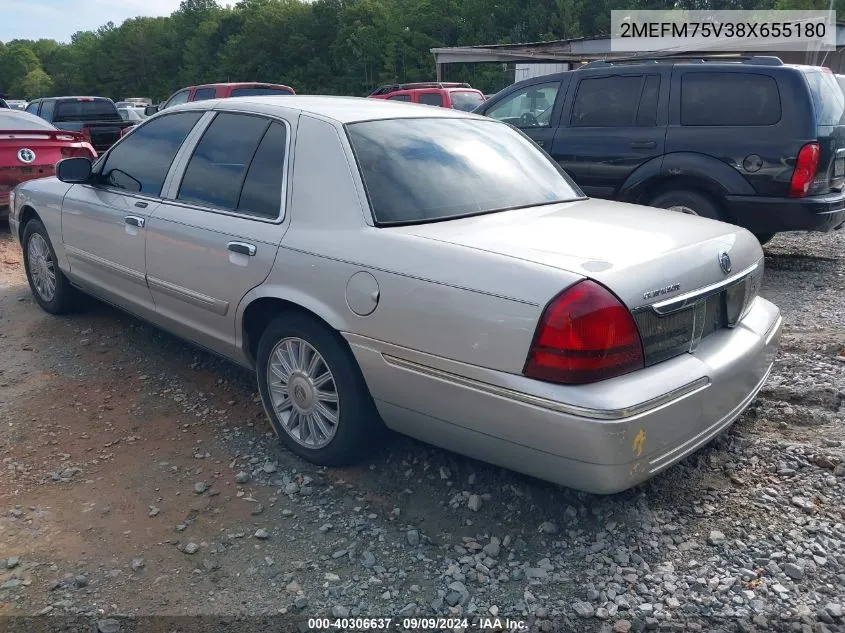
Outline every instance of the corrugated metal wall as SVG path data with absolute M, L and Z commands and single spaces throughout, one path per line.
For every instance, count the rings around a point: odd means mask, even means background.
M 525 79 L 569 70 L 569 63 L 516 63 L 514 73 L 514 82 L 518 82 Z

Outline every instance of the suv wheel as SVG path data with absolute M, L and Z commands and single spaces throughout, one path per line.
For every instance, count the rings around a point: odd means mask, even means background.
M 708 218 L 716 220 L 723 220 L 723 214 L 717 204 L 707 196 L 692 190 L 671 190 L 658 195 L 649 202 L 650 206 Z
M 359 461 L 376 442 L 383 427 L 360 370 L 347 346 L 338 334 L 309 316 L 298 312 L 290 312 L 277 317 L 267 328 L 260 339 L 257 355 L 257 374 L 259 389 L 265 409 L 280 440 L 289 450 L 313 463 L 328 466 L 341 466 Z

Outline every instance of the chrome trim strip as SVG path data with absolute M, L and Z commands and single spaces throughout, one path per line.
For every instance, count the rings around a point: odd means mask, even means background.
M 553 411 L 598 420 L 619 420 L 636 416 L 664 406 L 672 402 L 694 394 L 708 387 L 710 383 L 709 377 L 702 377 L 656 398 L 628 407 L 617 409 L 597 409 L 568 404 L 502 387 L 483 382 L 382 353 L 385 362 L 392 366 L 421 374 L 495 396 Z
M 643 307 L 644 308 L 650 308 L 662 315 L 688 307 L 692 303 L 713 294 L 717 293 L 755 271 L 760 266 L 761 260 L 758 260 L 756 263 L 740 272 L 719 282 L 703 287 L 672 298 Z
M 214 298 L 188 289 L 180 286 L 154 277 L 147 277 L 148 283 L 151 289 L 154 289 L 178 299 L 205 309 L 221 316 L 223 316 L 228 312 L 229 302 Z
M 124 266 L 69 245 L 65 244 L 64 247 L 66 255 L 70 259 L 74 258 L 80 261 L 102 268 L 136 283 L 146 286 L 146 278 L 144 273 Z

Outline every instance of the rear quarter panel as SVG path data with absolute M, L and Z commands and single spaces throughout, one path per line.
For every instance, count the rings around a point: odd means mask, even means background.
M 34 210 L 46 228 L 55 252 L 59 266 L 64 271 L 69 271 L 69 263 L 63 246 L 61 224 L 61 214 L 63 198 L 72 185 L 63 183 L 54 177 L 48 177 L 26 182 L 17 188 L 15 205 L 18 215 L 18 221 L 24 209 L 29 208 Z M 22 224 L 19 228 L 19 239 L 22 238 L 24 227 Z

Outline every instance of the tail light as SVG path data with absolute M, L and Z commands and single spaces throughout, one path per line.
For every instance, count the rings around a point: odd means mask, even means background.
M 79 157 L 90 158 L 95 158 L 97 154 L 92 154 L 92 151 L 86 147 L 82 146 L 75 147 L 61 147 L 60 150 L 63 158 Z
M 531 378 L 565 384 L 582 384 L 594 382 L 625 374 L 643 367 L 644 361 L 642 344 L 637 326 L 630 312 L 614 294 L 596 282 L 585 280 L 574 285 L 556 297 L 546 308 L 539 322 L 523 373 Z
M 818 143 L 808 143 L 801 148 L 798 154 L 790 185 L 789 197 L 798 198 L 804 197 L 807 193 L 814 179 L 819 164 L 820 148 Z

